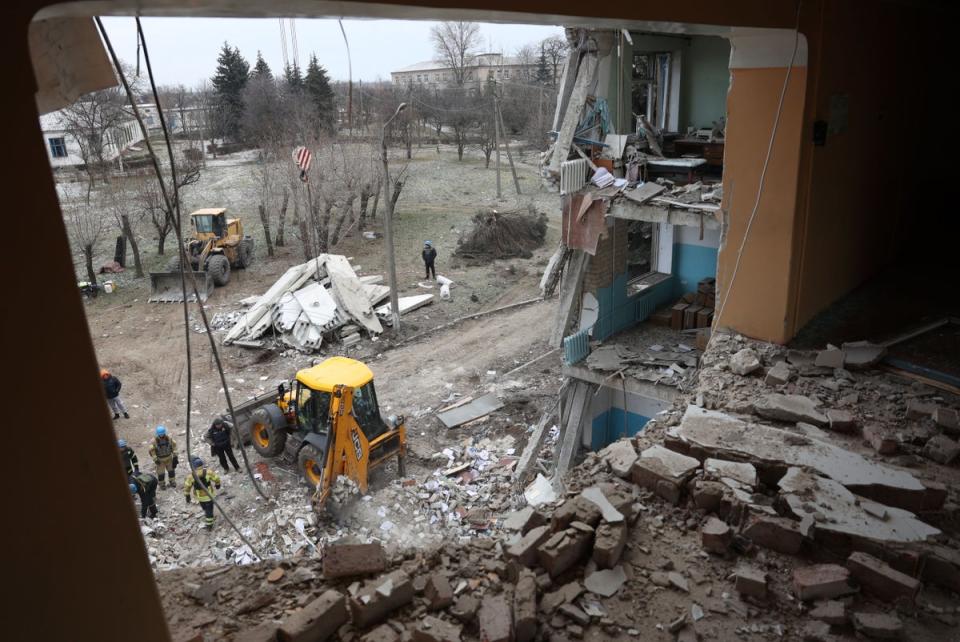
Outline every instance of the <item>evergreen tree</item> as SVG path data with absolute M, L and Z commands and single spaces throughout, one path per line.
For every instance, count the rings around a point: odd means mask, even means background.
M 310 59 L 304 80 L 304 85 L 310 99 L 316 108 L 321 126 L 328 131 L 332 131 L 335 114 L 335 99 L 326 70 L 319 64 L 315 54 L 311 54 Z
M 272 79 L 272 72 L 269 66 L 263 58 L 261 53 L 258 49 L 257 58 L 251 76 L 253 78 L 263 78 Z
M 231 48 L 228 43 L 224 42 L 217 60 L 217 69 L 212 81 L 214 92 L 215 108 L 217 116 L 216 125 L 217 134 L 222 138 L 239 139 L 241 132 L 241 122 L 243 114 L 243 91 L 249 77 L 249 65 L 236 48 Z
M 284 78 L 288 88 L 298 93 L 303 87 L 303 80 L 299 66 L 295 62 L 292 66 L 288 64 L 285 66 L 284 73 Z
M 537 84 L 548 85 L 552 83 L 552 76 L 548 61 L 543 47 L 541 47 L 541 51 L 537 61 L 537 64 L 534 75 L 534 80 Z

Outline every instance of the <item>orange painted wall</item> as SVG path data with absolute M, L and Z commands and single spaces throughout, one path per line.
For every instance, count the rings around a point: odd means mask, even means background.
M 758 210 L 719 323 L 753 337 L 782 343 L 790 338 L 789 316 L 793 243 L 804 98 L 807 75 L 805 68 L 793 68 Z M 728 225 L 718 259 L 718 286 L 721 293 L 728 292 L 745 230 L 756 199 L 762 169 L 786 72 L 785 68 L 732 69 L 727 105 L 727 123 L 724 168 L 724 200 L 722 208 L 727 214 Z

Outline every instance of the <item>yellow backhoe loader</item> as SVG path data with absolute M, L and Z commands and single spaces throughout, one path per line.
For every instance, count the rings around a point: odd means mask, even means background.
M 186 254 L 189 259 L 201 301 L 205 301 L 216 286 L 224 286 L 229 282 L 231 268 L 245 268 L 252 263 L 254 255 L 254 242 L 252 237 L 244 235 L 242 220 L 235 218 L 227 218 L 225 208 L 204 208 L 190 214 L 192 236 L 184 242 Z M 167 272 L 150 272 L 151 284 L 150 302 L 177 302 L 183 300 L 179 271 L 180 259 L 179 253 L 167 266 Z M 188 298 L 193 298 L 189 279 L 187 283 Z
M 316 506 L 322 506 L 339 475 L 345 475 L 357 485 L 362 493 L 367 493 L 369 472 L 393 456 L 397 457 L 399 476 L 405 475 L 406 433 L 403 416 L 382 417 L 378 406 L 372 372 L 364 363 L 344 357 L 331 357 L 318 365 L 298 371 L 293 382 L 279 385 L 277 390 L 254 398 L 234 408 L 239 436 L 249 441 L 261 456 L 295 462 L 303 482 L 315 491 Z

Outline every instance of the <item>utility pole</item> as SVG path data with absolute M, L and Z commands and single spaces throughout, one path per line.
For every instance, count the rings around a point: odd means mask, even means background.
M 388 276 L 390 291 L 390 298 L 392 325 L 395 332 L 399 333 L 400 327 L 400 315 L 398 299 L 394 243 L 393 238 L 393 215 L 392 188 L 389 173 L 386 138 L 390 126 L 393 120 L 407 107 L 407 103 L 400 103 L 395 112 L 384 124 L 381 139 L 381 151 L 384 179 L 384 194 L 386 209 L 384 220 L 384 235 L 388 259 Z
M 496 163 L 496 181 L 497 199 L 502 199 L 500 168 L 499 130 L 499 123 L 497 117 L 497 103 L 496 94 L 493 97 L 493 108 L 494 130 L 495 143 Z
M 519 183 L 508 140 L 503 122 L 502 113 L 498 103 L 496 103 L 496 112 L 495 116 L 498 120 L 500 131 L 503 137 L 505 150 L 506 150 L 508 161 L 510 168 L 517 195 L 521 194 L 520 184 Z

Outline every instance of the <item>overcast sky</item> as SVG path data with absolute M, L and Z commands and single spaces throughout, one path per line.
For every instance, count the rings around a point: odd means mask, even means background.
M 217 53 L 225 40 L 236 47 L 253 66 L 258 49 L 275 73 L 283 68 L 283 54 L 279 19 L 143 18 L 143 28 L 158 84 L 183 84 L 191 88 L 214 75 Z M 432 59 L 433 52 L 429 37 L 430 28 L 436 22 L 384 20 L 343 20 L 350 45 L 353 80 L 388 80 L 390 71 L 415 63 Z M 321 19 L 296 19 L 296 28 L 300 65 L 305 69 L 310 53 L 314 52 L 333 80 L 348 79 L 348 58 L 337 20 Z M 480 25 L 484 50 L 499 51 L 511 56 L 520 46 L 554 35 L 563 35 L 560 27 L 490 24 Z M 103 18 L 105 27 L 121 59 L 133 65 L 136 58 L 135 24 L 133 18 Z M 292 56 L 289 27 L 287 28 L 288 55 Z

